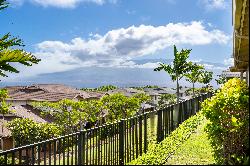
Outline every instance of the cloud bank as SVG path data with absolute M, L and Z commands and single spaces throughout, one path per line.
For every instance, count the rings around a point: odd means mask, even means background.
M 188 23 L 171 23 L 161 26 L 144 25 L 136 26 L 131 26 L 127 28 L 114 29 L 102 35 L 98 34 L 91 34 L 89 39 L 86 39 L 79 37 L 73 39 L 69 42 L 55 41 L 44 41 L 36 45 L 36 51 L 34 54 L 43 60 L 40 63 L 29 68 L 23 68 L 22 71 L 28 76 L 36 75 L 46 73 L 50 73 L 66 71 L 82 67 L 103 67 L 126 68 L 156 68 L 157 63 L 136 64 L 133 60 L 135 58 L 142 57 L 146 55 L 151 55 L 168 48 L 172 48 L 174 44 L 179 45 L 183 44 L 192 46 L 199 45 L 206 45 L 214 43 L 217 44 L 227 44 L 231 37 L 219 29 L 207 30 L 203 22 L 196 21 Z

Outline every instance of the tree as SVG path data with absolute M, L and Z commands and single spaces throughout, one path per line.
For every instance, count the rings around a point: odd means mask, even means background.
M 101 86 L 97 88 L 81 88 L 81 90 L 86 91 L 98 91 L 105 92 L 111 90 L 117 89 L 117 87 L 113 85 L 105 85 Z
M 9 110 L 9 108 L 10 104 L 7 104 L 5 100 L 6 100 L 7 97 L 8 99 L 8 91 L 5 89 L 1 89 L 0 92 L 0 114 L 2 114 L 2 119 L 4 124 L 4 121 L 5 117 L 4 119 L 5 114 L 6 114 L 12 111 Z M 4 127 L 3 124 L 1 129 L 3 134 L 3 127 Z
M 205 91 L 209 91 L 209 86 L 208 85 L 213 78 L 213 72 L 209 71 L 206 71 L 204 70 L 201 75 L 201 78 L 200 83 L 206 84 Z
M 0 10 L 1 10 L 7 7 L 8 5 L 9 4 L 5 1 L 7 0 L 0 0 Z
M 117 87 L 113 85 L 103 85 L 105 86 L 101 86 L 97 88 L 97 91 L 107 91 L 117 89 Z
M 67 99 L 65 99 L 58 102 L 33 102 L 32 105 L 35 108 L 41 111 L 41 115 L 50 115 L 54 118 L 54 123 L 58 125 L 59 126 L 61 126 L 64 131 L 65 135 L 66 134 L 82 129 L 82 124 L 86 124 L 88 122 L 93 123 L 100 119 L 100 115 L 102 111 L 104 109 L 101 102 L 97 100 L 83 101 L 75 101 Z
M 162 94 L 159 99 L 158 106 L 160 109 L 161 109 L 167 106 L 168 105 L 177 103 L 176 102 L 176 95 L 174 94 Z
M 190 70 L 189 72 L 185 74 L 186 80 L 191 83 L 192 83 L 193 89 L 192 87 L 193 91 L 193 96 L 195 96 L 195 87 L 194 87 L 196 82 L 207 84 L 212 80 L 212 76 L 213 72 L 210 72 L 205 70 L 204 66 L 203 66 L 195 63 L 191 65 Z
M 187 73 L 185 75 L 187 81 L 191 83 L 192 83 L 193 89 L 192 87 L 193 91 L 193 96 L 195 96 L 195 91 L 194 93 L 195 87 L 194 88 L 195 84 L 195 83 L 201 81 L 201 76 L 203 72 L 204 67 L 201 65 L 194 63 L 193 66 L 192 64 L 190 69 L 192 69 Z
M 49 115 L 53 117 L 54 121 L 54 123 L 61 127 L 61 128 L 64 132 L 64 134 L 67 134 L 77 130 L 78 127 L 80 123 L 80 119 L 84 119 L 82 118 L 87 115 L 85 114 L 87 113 L 81 112 L 77 109 L 74 101 L 67 99 L 65 99 L 58 102 L 53 102 L 55 103 L 49 102 L 33 102 L 32 105 L 35 108 L 41 111 L 41 115 L 44 116 Z
M 140 103 L 142 103 L 150 101 L 150 96 L 148 94 L 144 93 L 139 93 L 135 94 L 131 97 L 138 98 Z
M 127 97 L 120 93 L 117 93 L 102 97 L 101 101 L 106 108 L 108 113 L 106 116 L 107 121 L 110 122 L 114 122 L 115 120 L 119 120 L 121 119 L 130 117 L 134 115 L 140 109 L 141 105 L 144 100 L 138 98 L 138 96 L 136 97 Z
M 189 55 L 191 51 L 191 49 L 182 49 L 179 53 L 175 45 L 174 46 L 174 59 L 172 64 L 170 65 L 162 63 L 158 64 L 161 65 L 153 70 L 155 71 L 159 71 L 163 70 L 169 74 L 172 80 L 172 81 L 176 81 L 177 87 L 177 103 L 179 103 L 179 81 L 186 73 L 190 71 L 190 68 L 192 64 L 192 62 L 188 62 Z M 179 109 L 178 107 L 177 110 Z
M 88 122 L 93 124 L 101 120 L 103 115 L 106 108 L 105 107 L 100 100 L 92 100 L 88 101 L 80 101 L 75 103 L 74 108 L 75 109 L 80 111 L 85 116 L 81 116 L 85 119 L 80 119 L 80 124 L 84 123 L 85 125 Z
M 26 66 L 31 66 L 33 62 L 33 64 L 37 64 L 40 60 L 41 59 L 38 59 L 30 53 L 27 52 L 22 49 L 18 49 L 18 47 L 23 47 L 24 45 L 21 39 L 14 37 L 11 36 L 9 32 L 2 37 L 0 39 L 0 76 L 4 77 L 8 77 L 7 76 L 5 72 L 10 72 L 19 73 L 19 72 L 16 68 L 11 65 L 13 63 L 18 63 L 22 64 Z M 6 0 L 0 0 L 0 10 L 4 9 L 4 8 L 8 7 L 8 2 L 7 4 Z
M 52 123 L 51 124 L 45 123 L 38 123 L 30 119 L 26 118 L 17 118 L 7 123 L 9 124 L 7 126 L 11 131 L 12 135 L 15 141 L 17 146 L 25 145 L 44 140 L 55 137 L 60 136 L 62 131 L 58 126 Z
M 215 79 L 215 80 L 219 86 L 220 85 L 223 84 L 227 82 L 227 78 L 221 75 L 220 75 L 218 79 Z

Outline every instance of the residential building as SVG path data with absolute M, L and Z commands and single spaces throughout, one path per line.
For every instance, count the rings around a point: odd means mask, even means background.
M 249 1 L 247 0 L 232 0 L 232 17 L 233 31 L 234 29 L 233 36 L 233 54 L 234 64 L 231 68 L 230 66 L 230 71 L 235 72 L 240 72 L 240 78 L 243 79 L 243 73 L 246 72 L 246 80 L 249 86 Z
M 149 96 L 150 94 L 151 100 L 151 104 L 156 105 L 158 104 L 159 100 L 161 95 L 166 94 L 176 94 L 176 90 L 173 88 L 169 88 L 163 87 L 161 88 L 144 88 L 145 94 L 146 92 Z M 181 88 L 179 91 L 179 95 L 180 97 L 184 97 L 185 96 L 185 92 L 187 88 Z
M 55 102 L 59 101 L 63 99 L 69 99 L 78 101 L 79 100 L 88 100 L 99 99 L 107 93 L 87 92 L 68 86 L 59 84 L 36 84 L 28 86 L 9 86 L 5 87 L 8 91 L 9 98 L 6 99 L 7 103 L 11 103 L 12 107 L 9 109 L 14 111 L 9 114 L 3 116 L 1 113 L 0 115 L 0 119 L 2 119 L 0 126 L 1 145 L 0 149 L 6 150 L 12 148 L 13 148 L 13 140 L 11 134 L 11 132 L 7 129 L 6 124 L 13 119 L 18 118 L 28 118 L 34 120 L 35 122 L 50 123 L 54 120 L 51 116 L 41 117 L 38 110 L 32 108 L 31 102 L 38 101 L 42 101 Z
M 241 78 L 241 72 L 232 72 L 229 70 L 223 70 L 221 74 L 217 76 L 219 76 L 226 77 L 228 79 L 226 80 L 233 78 L 237 77 L 235 78 Z M 246 74 L 244 71 L 243 75 L 243 79 L 246 79 Z
M 136 94 L 141 93 L 146 93 L 143 91 L 132 88 L 117 88 L 119 89 L 110 90 L 106 93 L 111 94 L 120 93 L 127 97 L 131 97 Z

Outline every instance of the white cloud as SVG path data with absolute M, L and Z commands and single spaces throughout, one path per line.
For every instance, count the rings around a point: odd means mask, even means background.
M 229 58 L 224 60 L 224 65 L 229 66 L 233 66 L 234 64 L 234 59 L 233 58 Z
M 200 5 L 206 6 L 204 7 L 208 10 L 219 9 L 225 9 L 228 5 L 229 7 L 229 2 L 230 4 L 229 0 L 200 0 L 198 1 L 202 4 Z
M 174 45 L 188 44 L 189 45 L 205 45 L 213 43 L 221 44 L 225 44 L 229 41 L 230 37 L 226 34 L 218 29 L 214 29 L 210 31 L 206 30 L 206 27 L 200 22 L 194 21 L 190 23 L 170 23 L 164 26 L 156 26 L 146 25 L 134 26 L 112 30 L 103 35 L 97 34 L 90 34 L 88 39 L 84 39 L 79 37 L 73 39 L 69 42 L 55 41 L 44 41 L 36 45 L 36 51 L 34 54 L 43 60 L 39 64 L 27 69 L 29 75 L 35 75 L 45 73 L 50 73 L 69 70 L 81 67 L 119 67 L 142 68 L 153 68 L 157 66 L 157 63 L 136 64 L 133 60 L 133 58 L 141 57 L 146 55 L 150 55 Z
M 202 65 L 206 68 L 204 69 L 211 70 L 224 70 L 228 68 L 226 67 L 218 66 L 212 65 L 214 64 L 209 64 L 203 63 Z
M 94 3 L 98 5 L 103 5 L 105 3 L 117 3 L 117 0 L 10 0 L 10 2 L 17 5 L 21 5 L 25 2 L 30 2 L 34 4 L 40 5 L 44 7 L 49 7 L 49 6 L 53 7 L 64 8 L 75 8 L 78 4 L 83 3 Z

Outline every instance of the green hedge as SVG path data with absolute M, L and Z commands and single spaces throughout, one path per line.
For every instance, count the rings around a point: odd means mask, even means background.
M 205 100 L 202 104 L 202 111 L 205 116 L 210 122 L 206 125 L 206 130 L 211 141 L 211 144 L 214 150 L 215 154 L 215 158 L 218 164 L 231 164 L 236 165 L 249 163 L 249 90 L 246 82 L 236 78 L 233 78 L 223 85 L 221 89 L 210 99 Z
M 159 165 L 163 164 L 170 155 L 185 141 L 189 138 L 192 133 L 196 130 L 197 126 L 205 120 L 204 117 L 201 113 L 197 113 L 197 114 L 191 117 L 185 121 L 175 130 L 166 138 L 161 142 L 158 144 L 153 144 L 149 145 L 147 153 L 134 160 L 127 164 L 130 165 Z

